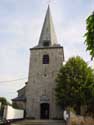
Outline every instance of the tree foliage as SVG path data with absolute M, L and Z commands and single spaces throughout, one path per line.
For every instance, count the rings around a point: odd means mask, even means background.
M 4 97 L 0 97 L 1 106 L 0 109 L 0 117 L 2 117 L 3 116 L 4 106 L 7 105 L 7 101 Z
M 55 91 L 56 91 L 56 99 L 58 104 L 62 107 L 70 106 L 72 107 L 76 107 L 80 108 L 81 104 L 82 105 L 88 104 L 93 101 L 94 103 L 94 77 L 93 70 L 89 67 L 88 66 L 86 62 L 82 59 L 79 57 L 73 57 L 69 59 L 66 64 L 62 66 L 57 76 L 56 81 L 57 83 Z
M 93 60 L 94 56 L 94 12 L 87 18 L 86 23 L 86 27 L 87 33 L 86 31 L 85 36 L 86 40 L 85 38 L 85 43 L 87 47 L 87 50 L 91 51 L 90 52 L 90 54 Z
M 4 97 L 0 97 L 0 101 L 2 104 L 3 105 L 7 105 L 7 101 Z

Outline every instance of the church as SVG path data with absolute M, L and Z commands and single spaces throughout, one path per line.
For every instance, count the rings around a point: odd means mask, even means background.
M 38 44 L 34 47 L 30 49 L 30 62 L 29 67 L 28 82 L 26 82 L 25 86 L 19 90 L 18 91 L 18 95 L 16 98 L 12 99 L 13 104 L 15 104 L 18 108 L 23 109 L 24 109 L 26 118 L 43 119 L 49 119 L 62 118 L 62 111 L 58 105 L 56 103 L 55 90 L 56 84 L 55 80 L 58 72 L 60 68 L 63 64 L 64 60 L 64 52 L 63 47 L 59 44 L 58 43 L 56 35 L 52 18 L 51 14 L 50 7 L 48 6 L 44 22 L 40 36 Z

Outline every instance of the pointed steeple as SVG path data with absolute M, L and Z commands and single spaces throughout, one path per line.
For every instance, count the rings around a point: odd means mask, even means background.
M 52 19 L 49 5 L 48 4 L 48 8 L 46 14 L 46 15 L 43 26 L 42 31 L 40 37 L 38 46 L 41 47 L 49 47 L 57 45 L 57 41 L 56 34 L 54 28 L 53 22 Z

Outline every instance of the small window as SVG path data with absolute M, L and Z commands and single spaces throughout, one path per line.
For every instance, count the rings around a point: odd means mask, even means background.
M 43 55 L 43 64 L 49 64 L 49 55 Z
M 49 46 L 49 42 L 50 41 L 46 40 L 43 42 L 43 46 L 48 47 Z

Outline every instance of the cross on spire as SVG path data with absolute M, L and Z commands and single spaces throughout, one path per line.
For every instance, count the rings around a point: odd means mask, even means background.
M 51 2 L 52 2 L 52 0 L 49 0 L 47 2 L 49 6 Z M 54 1 L 55 3 L 55 0 L 53 0 Z
M 48 6 L 51 2 L 51 0 L 48 0 Z

